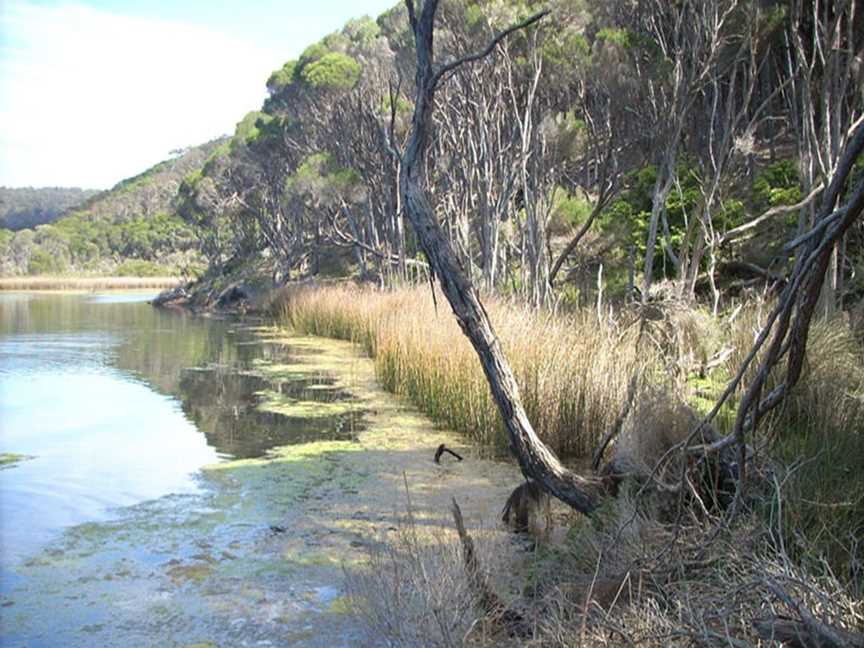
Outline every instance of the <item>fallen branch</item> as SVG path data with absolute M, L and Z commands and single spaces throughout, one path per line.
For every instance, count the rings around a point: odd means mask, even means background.
M 454 497 L 452 503 L 452 512 L 457 531 L 461 542 L 466 574 L 468 578 L 469 586 L 481 609 L 486 617 L 502 626 L 509 636 L 513 637 L 526 638 L 532 635 L 531 628 L 525 619 L 519 612 L 507 607 L 492 589 L 488 582 L 488 577 L 481 567 L 473 540 L 466 530 L 461 510 Z
M 791 648 L 864 648 L 864 635 L 835 627 L 816 619 L 808 609 L 794 599 L 773 580 L 765 580 L 765 586 L 791 610 L 797 614 L 798 618 L 779 616 L 755 619 L 752 624 L 758 635 L 766 640 L 779 642 Z
M 436 464 L 440 463 L 440 459 L 442 455 L 446 452 L 455 457 L 458 461 L 462 461 L 463 457 L 454 451 L 446 447 L 442 442 L 437 449 L 434 456 L 434 461 Z
M 823 185 L 820 183 L 803 199 L 797 203 L 790 205 L 783 205 L 772 207 L 758 217 L 744 224 L 727 231 L 720 239 L 720 245 L 731 240 L 735 240 L 738 235 L 742 234 L 756 227 L 763 222 L 771 218 L 782 214 L 795 212 L 805 208 L 811 204 L 823 189 Z

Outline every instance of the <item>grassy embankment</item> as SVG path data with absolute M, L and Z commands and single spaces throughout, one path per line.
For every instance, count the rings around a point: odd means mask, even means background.
M 0 291 L 23 290 L 52 290 L 75 291 L 112 290 L 161 289 L 175 286 L 182 280 L 177 277 L 141 277 L 121 276 L 117 277 L 107 276 L 43 276 L 0 277 Z
M 861 539 L 864 535 L 864 366 L 864 353 L 841 319 L 813 327 L 804 378 L 784 408 L 770 417 L 755 444 L 761 455 L 779 459 L 782 465 L 766 490 L 763 504 L 737 524 L 715 548 L 725 555 L 724 571 L 702 573 L 706 590 L 694 598 L 686 573 L 671 586 L 671 601 L 681 596 L 677 610 L 640 609 L 631 622 L 653 633 L 686 625 L 689 638 L 712 636 L 711 624 L 693 622 L 692 615 L 703 612 L 704 606 L 722 605 L 729 588 L 742 587 L 767 569 L 782 575 L 801 599 L 812 600 L 806 589 L 829 594 L 839 606 L 831 612 L 838 623 L 861 617 L 862 571 Z M 632 313 L 599 322 L 593 310 L 558 316 L 535 314 L 521 307 L 491 299 L 486 304 L 518 380 L 530 417 L 541 437 L 558 452 L 569 457 L 586 457 L 621 409 L 630 377 L 638 371 L 645 382 L 664 382 L 704 411 L 747 353 L 766 313 L 756 304 L 730 321 L 714 320 L 695 310 L 677 307 L 652 322 L 640 341 Z M 485 444 L 503 444 L 503 436 L 485 379 L 473 352 L 445 303 L 436 312 L 427 288 L 386 293 L 346 286 L 284 292 L 273 303 L 285 322 L 300 332 L 351 340 L 361 344 L 374 359 L 378 376 L 387 389 L 407 397 L 434 419 Z M 563 570 L 589 578 L 607 576 L 623 565 L 661 550 L 659 538 L 669 538 L 662 529 L 651 528 L 651 541 L 632 529 L 624 533 L 604 516 L 604 522 L 571 533 L 569 549 L 554 551 L 552 580 Z M 732 347 L 728 361 L 706 380 L 693 374 L 717 349 Z M 745 627 L 759 598 L 752 592 L 738 602 L 740 636 L 754 638 Z M 625 499 L 616 503 L 611 519 L 647 522 Z M 705 529 L 696 525 L 676 538 L 701 538 Z M 722 430 L 734 410 L 731 406 L 718 423 Z M 386 588 L 380 581 L 375 587 L 381 596 Z M 663 553 L 680 558 L 679 549 Z

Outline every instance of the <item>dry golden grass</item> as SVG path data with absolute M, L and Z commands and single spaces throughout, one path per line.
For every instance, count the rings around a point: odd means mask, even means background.
M 177 277 L 94 277 L 34 276 L 23 276 L 21 277 L 0 277 L 0 290 L 51 290 L 74 291 L 151 289 L 168 288 L 176 285 L 182 280 Z
M 494 619 L 485 618 L 467 583 L 463 555 L 454 534 L 442 534 L 421 544 L 413 539 L 419 531 L 410 516 L 402 520 L 395 538 L 371 548 L 368 569 L 347 570 L 347 588 L 352 610 L 367 631 L 370 645 L 442 647 L 471 646 L 650 646 L 774 646 L 760 637 L 753 622 L 777 615 L 797 619 L 800 611 L 778 597 L 773 586 L 835 628 L 852 632 L 864 622 L 864 603 L 822 566 L 810 569 L 794 564 L 783 551 L 774 547 L 762 519 L 755 515 L 739 518 L 736 524 L 715 536 L 711 525 L 691 524 L 672 529 L 643 514 L 632 491 L 606 503 L 592 520 L 578 519 L 561 542 L 516 552 L 499 535 L 481 531 L 472 534 L 481 565 L 492 588 L 529 622 L 533 635 L 525 639 L 510 637 Z
M 286 322 L 300 332 L 351 340 L 362 344 L 375 361 L 377 373 L 385 388 L 410 399 L 434 419 L 448 427 L 468 434 L 483 444 L 500 444 L 505 441 L 496 407 L 477 357 L 446 304 L 439 302 L 437 313 L 428 287 L 387 292 L 343 285 L 285 292 L 274 304 Z M 613 323 L 597 321 L 595 313 L 587 310 L 569 316 L 553 316 L 490 298 L 484 301 L 506 354 L 512 364 L 528 415 L 540 437 L 561 455 L 588 456 L 614 420 L 625 400 L 630 376 L 653 365 L 655 356 L 652 347 L 637 348 L 635 330 L 620 331 Z

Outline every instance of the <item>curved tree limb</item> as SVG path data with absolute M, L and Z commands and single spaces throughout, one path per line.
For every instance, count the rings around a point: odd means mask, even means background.
M 847 144 L 833 177 L 825 192 L 815 225 L 800 244 L 806 242 L 779 300 L 738 372 L 711 411 L 694 430 L 687 442 L 689 453 L 716 452 L 735 444 L 743 448 L 746 433 L 754 431 L 762 417 L 782 402 L 800 378 L 805 354 L 809 329 L 816 307 L 833 247 L 864 210 L 864 178 L 848 194 L 846 202 L 839 210 L 834 208 L 850 177 L 856 160 L 864 153 L 864 121 L 857 127 Z M 700 430 L 709 425 L 721 407 L 738 387 L 749 367 L 770 336 L 771 341 L 753 380 L 745 391 L 739 404 L 733 433 L 711 443 L 694 446 L 690 445 Z M 787 353 L 786 378 L 766 395 L 762 394 L 772 371 Z
M 720 241 L 721 244 L 737 239 L 741 235 L 755 228 L 763 222 L 776 216 L 801 210 L 813 203 L 823 189 L 823 184 L 820 183 L 804 198 L 797 203 L 789 205 L 779 205 L 769 209 L 759 216 L 741 225 L 731 229 L 721 236 Z
M 482 51 L 473 53 L 452 61 L 445 63 L 439 67 L 434 68 L 431 82 L 435 86 L 444 75 L 462 65 L 468 63 L 477 61 L 487 57 L 501 41 L 511 34 L 525 28 L 538 21 L 550 13 L 550 10 L 544 10 L 533 15 L 518 23 L 513 25 L 497 34 Z

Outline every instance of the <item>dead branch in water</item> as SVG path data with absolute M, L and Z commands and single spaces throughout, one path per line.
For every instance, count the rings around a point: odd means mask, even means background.
M 463 457 L 454 451 L 446 447 L 442 442 L 437 449 L 434 456 L 434 461 L 436 464 L 440 463 L 441 456 L 446 452 L 455 457 L 459 461 L 463 461 Z

